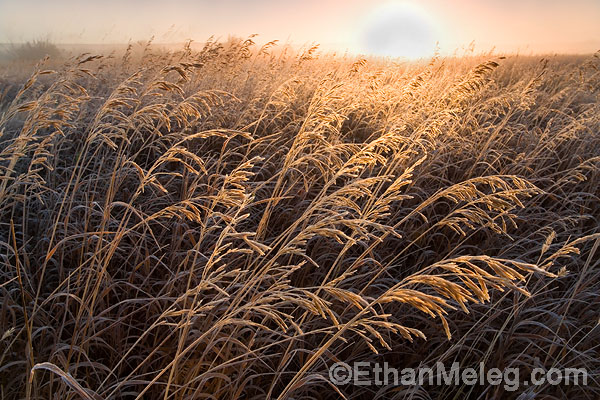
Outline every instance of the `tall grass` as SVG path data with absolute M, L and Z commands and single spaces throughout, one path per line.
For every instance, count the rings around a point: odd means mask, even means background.
M 599 277 L 600 79 L 598 55 L 586 58 L 467 57 L 434 59 L 424 65 L 323 55 L 314 47 L 298 52 L 271 44 L 257 49 L 252 37 L 223 44 L 209 39 L 203 49 L 164 53 L 151 50 L 108 57 L 84 55 L 63 65 L 39 64 L 30 78 L 5 80 L 0 105 L 0 319 L 1 323 L 0 390 L 1 398 L 332 398 L 342 395 L 348 398 L 593 398 L 599 396 Z M 464 368 L 483 361 L 490 367 L 520 367 L 524 374 L 537 366 L 586 368 L 591 378 L 588 386 L 541 386 L 508 393 L 502 386 L 390 387 L 333 386 L 328 380 L 328 366 L 339 361 L 387 362 L 401 368 L 458 360 Z

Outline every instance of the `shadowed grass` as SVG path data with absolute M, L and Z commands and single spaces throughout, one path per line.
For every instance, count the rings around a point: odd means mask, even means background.
M 203 49 L 169 53 L 128 50 L 122 57 L 80 56 L 60 65 L 39 64 L 30 78 L 10 77 L 13 88 L 0 98 L 0 318 L 2 330 L 0 365 L 1 398 L 335 398 L 515 398 L 523 393 L 531 398 L 597 398 L 599 366 L 598 294 L 600 124 L 598 55 L 586 58 L 466 57 L 458 60 L 435 57 L 427 64 L 399 64 L 377 59 L 357 59 L 320 55 L 315 46 L 297 53 L 271 44 L 256 50 L 252 37 L 224 44 L 209 40 Z M 520 367 L 522 376 L 536 367 L 587 368 L 589 386 L 544 385 L 508 393 L 502 386 L 392 387 L 333 386 L 328 377 L 328 367 L 338 361 L 386 362 L 398 368 L 457 361 L 465 368 L 483 361 L 490 368 Z

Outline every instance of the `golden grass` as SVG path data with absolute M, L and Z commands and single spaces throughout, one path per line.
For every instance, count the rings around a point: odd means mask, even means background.
M 543 59 L 482 56 L 448 59 L 436 56 L 428 64 L 400 64 L 381 60 L 320 55 L 316 46 L 297 53 L 272 43 L 255 50 L 253 37 L 224 44 L 209 40 L 203 49 L 167 53 L 129 50 L 121 57 L 82 56 L 48 67 L 52 61 L 41 63 L 30 78 L 19 78 L 7 65 L 0 106 L 0 244 L 1 398 L 335 398 L 507 398 L 519 396 L 499 387 L 335 387 L 327 380 L 328 367 L 339 360 L 385 362 L 400 368 L 457 360 L 465 367 L 481 361 L 492 367 L 518 366 L 524 372 L 537 366 L 586 368 L 592 378 L 588 387 L 545 386 L 529 389 L 528 398 L 598 397 L 600 367 L 598 314 L 600 283 L 598 270 L 600 146 L 600 57 Z

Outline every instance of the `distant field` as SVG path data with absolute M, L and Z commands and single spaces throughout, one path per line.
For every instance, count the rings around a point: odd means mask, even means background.
M 17 61 L 0 63 L 0 398 L 115 399 L 270 398 L 493 399 L 591 399 L 600 397 L 600 256 L 600 55 L 535 57 L 482 55 L 433 59 L 417 63 L 320 55 L 316 46 L 296 52 L 272 43 L 260 48 L 249 39 L 167 51 L 140 46 L 104 56 L 87 55 L 37 64 Z M 489 368 L 517 367 L 524 378 L 535 368 L 585 368 L 588 374 L 587 385 L 560 384 L 522 385 L 512 391 L 501 385 L 334 385 L 329 368 L 339 362 L 387 363 L 398 369 L 457 362 L 464 368 L 483 363 Z

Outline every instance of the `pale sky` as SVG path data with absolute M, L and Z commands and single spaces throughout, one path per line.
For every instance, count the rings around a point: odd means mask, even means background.
M 17 42 L 47 38 L 58 43 L 121 43 L 148 39 L 154 35 L 156 42 L 173 43 L 192 39 L 200 43 L 212 35 L 225 39 L 229 34 L 244 37 L 257 32 L 262 41 L 277 40 L 299 44 L 314 42 L 321 43 L 324 49 L 403 56 L 427 56 L 438 41 L 443 52 L 448 53 L 475 40 L 476 50 L 485 51 L 493 47 L 502 52 L 541 53 L 545 52 L 590 53 L 600 49 L 600 0 L 370 0 L 195 0 L 121 0 L 87 1 L 65 0 L 0 0 L 0 42 Z

